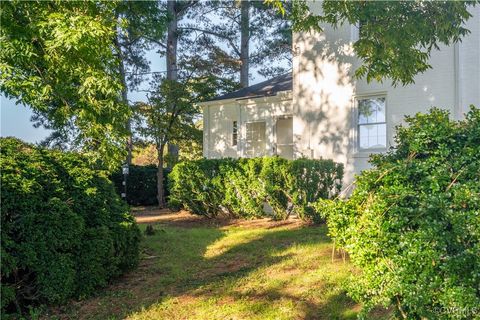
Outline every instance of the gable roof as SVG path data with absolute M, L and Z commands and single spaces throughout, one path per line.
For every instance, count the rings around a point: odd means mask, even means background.
M 269 96 L 274 95 L 278 92 L 292 90 L 293 88 L 292 73 L 291 72 L 284 74 L 248 87 L 240 89 L 236 91 L 219 96 L 208 101 L 226 100 L 227 99 L 256 97 Z

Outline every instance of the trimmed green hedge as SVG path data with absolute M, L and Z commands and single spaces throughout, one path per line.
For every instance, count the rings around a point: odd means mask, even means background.
M 140 232 L 126 205 L 119 198 L 105 172 L 89 168 L 84 158 L 78 154 L 53 151 L 34 146 L 12 138 L 1 138 L 0 142 L 1 152 L 1 249 L 2 263 L 1 276 L 2 292 L 1 303 L 3 316 L 9 313 L 20 313 L 29 306 L 45 303 L 63 303 L 72 297 L 82 297 L 92 293 L 100 286 L 106 285 L 109 280 L 134 267 L 138 262 Z
M 169 176 L 170 182 L 170 189 L 169 206 L 177 208 L 183 207 L 193 213 L 210 217 L 215 216 L 221 212 L 225 212 L 236 217 L 244 217 L 248 218 L 265 216 L 264 204 L 268 204 L 273 211 L 272 216 L 276 219 L 286 219 L 291 212 L 307 220 L 319 221 L 319 217 L 311 205 L 319 198 L 329 198 L 336 195 L 340 191 L 343 174 L 343 166 L 330 160 L 317 160 L 309 159 L 287 160 L 277 157 L 265 157 L 248 159 L 206 159 L 181 162 L 175 166 Z
M 464 121 L 452 121 L 447 111 L 434 109 L 429 113 L 405 118 L 409 126 L 399 128 L 396 138 L 397 147 L 384 155 L 378 155 L 372 158 L 373 169 L 365 171 L 357 178 L 356 187 L 350 199 L 343 201 L 319 201 L 317 208 L 327 219 L 330 234 L 338 245 L 342 247 L 349 253 L 351 260 L 361 271 L 352 276 L 349 285 L 349 294 L 365 306 L 364 313 L 379 304 L 394 309 L 398 318 L 409 319 L 477 319 L 480 311 L 480 109 L 472 109 Z
M 142 205 L 146 206 L 158 204 L 157 197 L 157 166 L 153 165 L 142 166 L 134 165 L 129 166 L 129 173 L 127 176 L 127 203 L 135 206 Z M 123 184 L 123 175 L 121 171 L 117 171 L 111 177 L 111 179 L 114 184 L 118 194 L 121 195 L 124 189 Z M 168 187 L 168 178 L 169 170 L 164 169 L 164 176 L 165 196 L 169 196 L 167 185 Z

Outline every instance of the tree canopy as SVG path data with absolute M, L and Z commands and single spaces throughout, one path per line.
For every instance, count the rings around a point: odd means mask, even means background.
M 390 79 L 394 85 L 399 84 L 405 85 L 414 82 L 414 76 L 431 68 L 428 60 L 433 49 L 438 49 L 441 44 L 449 45 L 459 41 L 470 32 L 463 25 L 471 16 L 467 7 L 476 5 L 480 1 L 350 1 L 346 0 L 338 1 L 322 1 L 322 15 L 312 14 L 306 0 L 295 0 L 290 4 L 293 8 L 288 15 L 292 22 L 294 31 L 321 30 L 320 25 L 327 23 L 337 27 L 346 23 L 361 26 L 361 32 L 358 40 L 353 45 L 356 55 L 363 60 L 362 66 L 357 69 L 355 73 L 357 77 L 365 77 L 368 81 Z M 265 0 L 271 5 L 286 14 L 287 1 L 279 0 Z
M 13 1 L 2 3 L 1 15 L 2 27 L 0 31 L 0 89 L 6 96 L 31 107 L 38 123 L 57 131 L 67 132 L 74 135 L 73 141 L 95 161 L 107 159 L 110 166 L 123 157 L 126 131 L 126 123 L 130 113 L 129 108 L 120 100 L 122 87 L 119 75 L 118 58 L 114 44 L 117 28 L 122 28 L 115 16 L 116 2 L 75 2 L 53 1 L 45 2 L 39 1 L 31 2 Z

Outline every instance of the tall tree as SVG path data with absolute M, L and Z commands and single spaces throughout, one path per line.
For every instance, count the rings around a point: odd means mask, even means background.
M 190 51 L 203 54 L 205 60 L 212 60 L 217 67 L 213 69 L 218 76 L 222 76 L 230 80 L 234 77 L 244 87 L 249 86 L 249 80 L 254 69 L 259 69 L 259 73 L 265 76 L 273 76 L 286 71 L 291 60 L 291 31 L 288 19 L 260 1 L 247 1 L 226 0 L 222 1 L 205 1 L 190 14 L 190 22 L 181 27 L 181 31 L 189 33 L 190 37 L 184 37 L 184 39 L 195 39 L 194 43 L 189 44 Z M 223 70 L 218 70 L 220 65 Z
M 115 15 L 116 2 L 101 3 L 86 1 L 71 2 L 53 1 L 46 2 L 40 1 L 27 2 L 13 1 L 2 3 L 1 14 L 2 27 L 0 31 L 0 90 L 6 96 L 31 107 L 39 123 L 58 131 L 69 132 L 74 135 L 77 146 L 90 155 L 92 162 L 101 162 L 112 168 L 124 157 L 124 143 L 126 135 L 125 124 L 129 116 L 129 109 L 120 99 L 122 87 L 119 75 L 119 66 L 113 45 L 118 25 Z
M 384 1 L 336 1 L 328 0 L 322 2 L 323 15 L 315 15 L 310 12 L 307 0 L 295 0 L 291 2 L 283 0 L 266 0 L 267 4 L 277 9 L 291 19 L 294 30 L 303 31 L 312 29 L 321 30 L 319 23 L 326 23 L 338 26 L 347 23 L 355 25 L 363 25 L 359 40 L 355 42 L 353 47 L 357 56 L 363 60 L 362 66 L 356 70 L 356 77 L 366 77 L 367 81 L 376 80 L 381 81 L 386 78 L 390 78 L 393 84 L 408 84 L 414 82 L 414 76 L 431 68 L 428 61 L 433 49 L 437 49 L 440 44 L 450 44 L 458 41 L 470 32 L 463 27 L 465 21 L 471 17 L 467 7 L 477 5 L 480 1 Z M 285 9 L 289 6 L 293 9 L 289 12 Z
M 179 5 L 176 0 L 169 0 L 167 3 L 167 10 L 169 19 L 167 37 L 166 59 L 167 73 L 167 80 L 174 82 L 178 81 L 177 64 L 178 31 L 178 19 L 180 18 Z M 163 182 L 163 145 L 160 140 L 157 144 L 157 146 L 162 149 L 157 150 L 159 158 L 157 180 Z M 168 143 L 168 153 L 171 158 L 170 162 L 172 166 L 176 158 L 178 158 L 178 146 L 172 143 Z M 163 187 L 161 192 L 162 196 L 157 196 L 160 207 L 164 205 L 163 194 Z
M 240 28 L 240 86 L 244 88 L 249 86 L 249 63 L 250 45 L 249 47 L 250 39 L 250 1 L 241 1 Z
M 150 70 L 149 66 L 149 62 L 146 58 L 146 51 L 151 49 L 152 45 L 159 42 L 163 37 L 166 30 L 167 18 L 166 11 L 160 5 L 158 1 L 123 1 L 118 4 L 116 12 L 116 16 L 120 26 L 125 28 L 117 27 L 117 32 L 115 43 L 119 60 L 119 72 L 121 81 L 123 86 L 122 93 L 122 100 L 124 104 L 129 105 L 128 94 L 129 88 L 134 89 L 144 79 L 143 75 L 147 74 Z M 130 119 L 127 123 L 128 138 L 127 136 L 127 164 L 131 163 L 133 146 Z

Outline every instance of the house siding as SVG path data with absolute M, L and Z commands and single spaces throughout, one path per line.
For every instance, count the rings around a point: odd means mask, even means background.
M 431 69 L 415 77 L 415 83 L 411 85 L 392 87 L 389 81 L 368 83 L 364 80 L 354 80 L 352 76 L 354 72 L 360 65 L 360 61 L 353 55 L 352 44 L 355 28 L 347 24 L 334 30 L 330 25 L 323 26 L 323 33 L 294 33 L 293 91 L 294 119 L 294 140 L 296 144 L 296 156 L 305 156 L 317 158 L 329 158 L 345 164 L 345 183 L 349 184 L 356 174 L 369 167 L 368 160 L 369 153 L 358 152 L 356 146 L 356 121 L 355 98 L 373 95 L 381 95 L 386 96 L 387 145 L 392 146 L 394 142 L 395 127 L 403 122 L 404 116 L 428 111 L 433 105 L 451 110 L 452 117 L 461 118 L 464 111 L 468 109 L 469 104 L 479 104 L 479 36 L 479 8 L 474 8 L 474 16 L 467 26 L 473 32 L 460 44 L 449 46 L 441 46 L 440 51 L 433 51 L 430 59 Z M 320 13 L 321 3 L 315 2 L 309 4 L 314 13 Z
M 237 157 L 245 157 L 246 122 L 254 121 L 266 121 L 267 146 L 266 155 L 275 155 L 275 122 L 278 117 L 293 115 L 293 141 L 295 158 L 303 157 L 331 159 L 345 165 L 344 185 L 348 185 L 354 180 L 354 175 L 369 167 L 368 158 L 371 153 L 359 151 L 357 147 L 357 112 L 355 102 L 357 98 L 380 95 L 386 97 L 387 148 L 394 145 L 395 127 L 403 123 L 405 115 L 413 115 L 419 112 L 426 112 L 434 106 L 448 109 L 454 118 L 461 119 L 472 103 L 480 108 L 480 6 L 469 9 L 473 16 L 465 25 L 471 32 L 462 42 L 451 46 L 441 46 L 439 51 L 433 51 L 429 62 L 433 68 L 415 77 L 415 84 L 393 87 L 387 78 L 383 83 L 376 82 L 368 83 L 364 80 L 355 80 L 352 76 L 361 63 L 353 54 L 352 44 L 356 37 L 354 26 L 346 25 L 336 28 L 326 25 L 321 33 L 310 32 L 293 34 L 293 91 L 280 92 L 273 96 L 259 98 L 220 100 L 203 103 L 204 119 L 204 156 L 208 158 Z M 238 121 L 238 146 L 232 146 L 232 129 L 233 121 Z M 308 3 L 314 13 L 320 13 L 322 2 Z
M 266 136 L 267 142 L 266 155 L 273 155 L 275 152 L 274 146 L 275 142 L 275 131 L 274 129 L 276 118 L 293 114 L 291 91 L 287 92 L 282 92 L 275 96 L 252 99 L 221 101 L 209 103 L 204 103 L 203 107 L 204 127 L 204 157 L 208 158 L 243 157 L 245 153 L 246 127 L 247 122 L 265 121 L 266 125 Z M 233 146 L 232 140 L 233 126 L 233 121 L 238 121 L 238 141 L 237 146 Z

